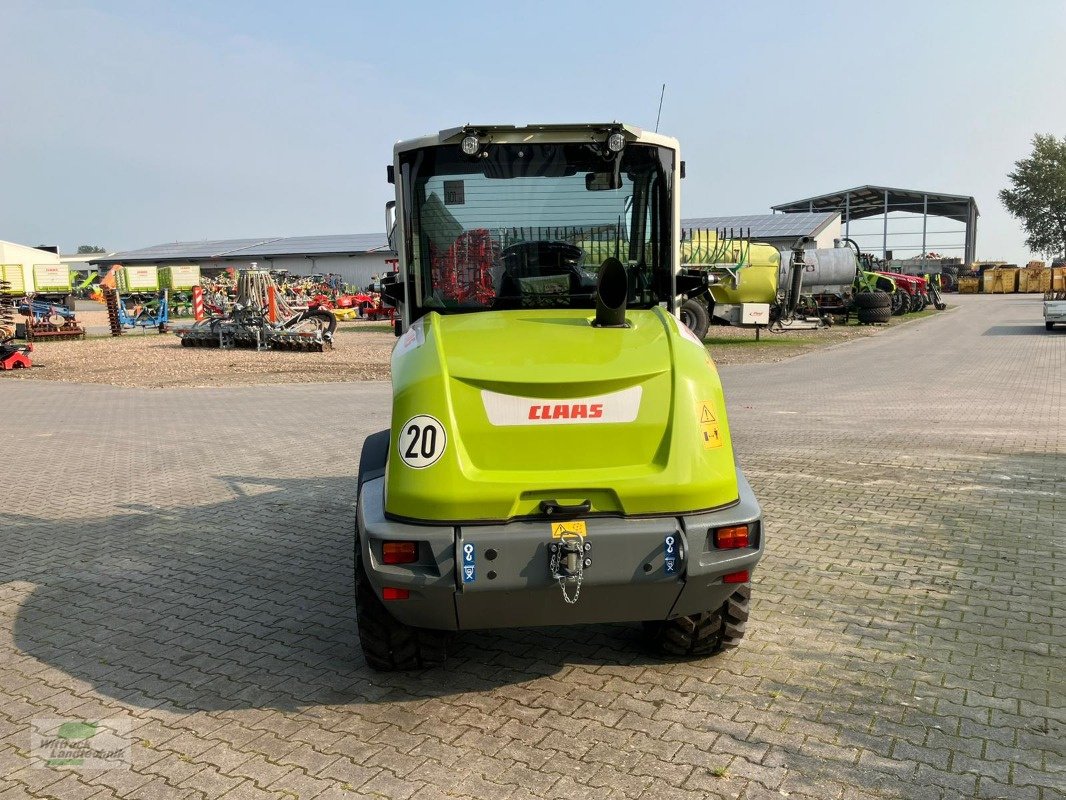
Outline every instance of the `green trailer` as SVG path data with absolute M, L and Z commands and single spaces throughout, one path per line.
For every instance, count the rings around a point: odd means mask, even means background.
M 18 263 L 20 264 L 0 264 L 0 295 L 15 297 L 21 297 L 33 291 L 33 275 L 31 265 Z
M 130 294 L 158 292 L 160 288 L 159 269 L 154 265 L 142 265 L 138 266 L 124 266 L 116 270 L 116 286 L 121 294 Z
M 52 264 L 34 264 L 32 268 L 34 292 L 38 294 L 57 294 L 66 295 L 70 294 L 72 287 L 69 269 L 61 263 Z
M 159 268 L 159 287 L 175 291 L 190 291 L 195 287 L 200 285 L 200 267 L 196 265 L 179 265 Z

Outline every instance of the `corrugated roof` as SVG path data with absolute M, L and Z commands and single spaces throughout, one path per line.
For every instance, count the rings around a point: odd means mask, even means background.
M 100 257 L 90 263 L 120 263 L 151 262 L 163 260 L 199 260 L 254 257 L 262 258 L 291 255 L 324 255 L 372 252 L 389 248 L 385 233 L 369 234 L 350 234 L 291 237 L 266 237 L 188 242 L 172 242 Z
M 929 214 L 968 223 L 971 208 L 975 216 L 979 215 L 975 199 L 971 196 L 929 192 L 918 190 L 867 185 L 772 206 L 774 210 L 787 213 L 801 212 L 805 210 L 829 210 L 842 214 L 844 221 L 882 215 L 885 210 L 886 197 L 890 211 L 901 211 L 920 214 L 927 209 Z
M 782 238 L 797 238 L 803 236 L 813 236 L 822 231 L 839 214 L 833 213 L 795 213 L 791 214 L 781 214 L 688 218 L 680 220 L 682 228 L 717 229 L 722 228 L 743 229 L 746 235 L 749 228 L 751 239 Z
M 305 255 L 370 252 L 388 248 L 388 242 L 384 233 L 371 233 L 369 234 L 354 234 L 290 237 L 241 249 L 231 255 L 241 255 L 276 256 L 297 254 Z

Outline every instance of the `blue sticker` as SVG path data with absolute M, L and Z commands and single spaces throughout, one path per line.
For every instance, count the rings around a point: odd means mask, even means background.
M 677 536 L 673 534 L 665 536 L 664 543 L 664 572 L 669 575 L 677 573 L 680 565 L 680 548 Z
M 463 544 L 462 575 L 462 579 L 463 583 L 471 583 L 475 581 L 476 577 L 476 568 L 475 549 L 474 545 L 470 543 Z

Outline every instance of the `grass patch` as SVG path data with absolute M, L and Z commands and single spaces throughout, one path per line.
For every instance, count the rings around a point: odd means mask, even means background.
M 717 337 L 708 337 L 703 340 L 705 346 L 721 347 L 738 346 L 777 346 L 782 345 L 791 346 L 813 344 L 818 344 L 819 340 L 807 337 L 799 338 L 793 338 L 785 335 L 770 333 L 764 331 L 759 340 L 754 339 L 754 334 L 749 338 Z
M 352 333 L 375 332 L 382 332 L 393 333 L 393 326 L 388 324 L 368 323 L 360 323 L 350 326 L 338 326 L 336 333 Z

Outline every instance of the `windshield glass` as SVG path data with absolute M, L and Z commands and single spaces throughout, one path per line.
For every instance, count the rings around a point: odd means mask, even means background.
M 645 308 L 672 300 L 669 185 L 673 154 L 669 149 L 629 143 L 620 154 L 605 155 L 602 144 L 489 144 L 478 156 L 467 156 L 454 144 L 402 153 L 400 164 L 407 200 L 405 205 L 407 264 L 414 305 L 412 319 L 432 309 L 443 313 L 497 309 L 551 307 L 592 308 L 598 271 L 606 258 L 617 257 L 629 271 L 629 306 Z

